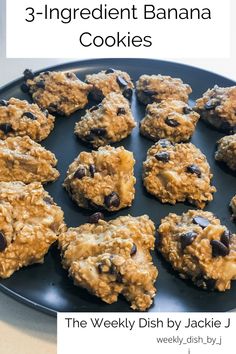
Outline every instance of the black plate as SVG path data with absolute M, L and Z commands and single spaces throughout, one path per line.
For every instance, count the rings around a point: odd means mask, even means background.
M 0 289 L 17 299 L 38 309 L 54 315 L 58 312 L 66 311 L 71 312 L 78 311 L 101 312 L 112 311 L 124 312 L 131 311 L 127 302 L 121 297 L 117 303 L 110 305 L 104 303 L 84 290 L 74 286 L 66 273 L 61 267 L 59 254 L 55 245 L 46 257 L 44 265 L 35 265 L 22 269 L 14 274 L 10 279 L 0 281 Z M 150 311 L 227 311 L 236 307 L 236 282 L 233 283 L 231 290 L 224 293 L 209 292 L 198 289 L 188 281 L 181 280 L 165 261 L 154 252 L 154 260 L 159 269 L 159 276 L 157 282 L 157 295 Z M 127 71 L 135 82 L 142 73 L 150 74 L 159 73 L 181 78 L 192 86 L 193 90 L 191 102 L 202 95 L 206 89 L 216 84 L 223 86 L 236 85 L 233 81 L 209 72 L 188 66 L 167 62 L 142 59 L 102 59 L 83 61 L 54 67 L 53 70 L 65 70 L 74 69 L 82 81 L 86 75 L 111 67 Z M 69 118 L 58 117 L 54 132 L 41 144 L 55 153 L 59 161 L 58 166 L 61 176 L 58 181 L 46 187 L 57 203 L 63 208 L 68 226 L 77 226 L 87 221 L 90 213 L 79 208 L 71 201 L 67 193 L 61 186 L 68 166 L 79 153 L 84 150 L 91 150 L 85 145 L 80 143 L 73 133 L 75 123 L 85 111 L 80 111 Z M 191 141 L 198 146 L 207 157 L 212 169 L 214 176 L 213 182 L 218 191 L 215 195 L 214 200 L 205 209 L 213 212 L 221 218 L 222 222 L 235 232 L 236 228 L 230 219 L 229 202 L 236 190 L 235 176 L 223 166 L 216 163 L 214 159 L 215 144 L 222 134 L 199 122 L 197 129 Z M 134 151 L 136 161 L 135 172 L 137 179 L 135 200 L 132 207 L 107 216 L 108 219 L 127 214 L 138 216 L 147 213 L 155 223 L 159 224 L 161 218 L 172 212 L 179 214 L 193 207 L 186 204 L 180 203 L 175 206 L 163 205 L 146 193 L 142 185 L 141 176 L 142 163 L 152 142 L 140 136 L 138 126 L 129 137 L 115 146 L 123 145 L 126 149 Z M 8 99 L 13 96 L 29 100 L 28 96 L 20 91 L 22 78 L 0 89 L 0 98 Z M 144 107 L 138 103 L 134 94 L 132 102 L 133 113 L 137 121 L 140 121 L 144 114 Z

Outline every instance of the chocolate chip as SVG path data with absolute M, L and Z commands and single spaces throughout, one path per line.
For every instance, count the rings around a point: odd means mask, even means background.
M 66 75 L 67 78 L 70 79 L 74 78 L 74 74 L 71 72 L 67 72 Z
M 21 89 L 24 93 L 28 93 L 30 89 L 28 85 L 26 83 L 22 83 L 21 85 Z
M 231 234 L 229 230 L 225 230 L 227 231 L 224 231 L 222 235 L 221 234 L 220 242 L 224 244 L 227 248 L 229 248 L 230 242 L 230 240 Z
M 117 72 L 116 71 L 116 70 L 112 68 L 110 68 L 106 70 L 105 73 L 105 74 L 109 74 Z
M 47 119 L 49 115 L 49 113 L 47 109 L 46 109 L 42 111 L 43 113 L 46 117 Z
M 183 109 L 183 113 L 187 115 L 188 114 L 192 112 L 193 110 L 191 107 L 187 106 L 186 105 Z
M 86 171 L 84 167 L 79 167 L 75 173 L 74 174 L 74 178 L 81 179 L 86 176 Z
M 25 79 L 28 80 L 32 80 L 34 78 L 34 74 L 33 74 L 32 70 L 28 69 L 25 69 L 25 71 L 23 73 Z
M 97 110 L 101 107 L 103 106 L 100 104 L 95 106 L 94 106 L 90 108 L 90 112 L 96 111 Z
M 176 127 L 180 125 L 180 123 L 174 119 L 172 119 L 168 117 L 165 119 L 165 123 L 169 126 L 172 127 Z
M 205 110 L 212 110 L 216 108 L 216 107 L 221 103 L 217 101 L 213 101 L 209 100 L 205 105 L 205 107 L 204 105 Z
M 45 82 L 42 80 L 38 81 L 36 84 L 37 88 L 44 89 L 45 87 Z
M 172 145 L 172 144 L 169 140 L 165 139 L 160 139 L 158 142 L 158 143 L 162 148 L 166 148 Z
M 50 71 L 46 71 L 42 73 L 44 74 L 42 75 L 46 75 L 46 76 L 50 75 Z
M 54 205 L 55 204 L 52 198 L 50 197 L 46 197 L 43 199 L 46 204 L 50 205 Z
M 123 278 L 121 274 L 122 273 L 117 273 L 116 275 L 116 279 L 117 283 L 121 283 L 120 284 L 123 282 Z
M 91 133 L 95 135 L 100 137 L 105 136 L 107 132 L 105 128 L 92 128 L 91 131 Z
M 24 112 L 22 115 L 22 117 L 26 117 L 32 120 L 37 120 L 37 118 L 33 113 L 29 112 Z
M 137 250 L 137 247 L 134 243 L 131 249 L 130 254 L 131 256 L 135 254 L 136 254 Z
M 54 112 L 58 110 L 58 105 L 55 101 L 54 103 L 50 103 L 49 108 L 50 110 L 54 111 Z
M 216 257 L 221 256 L 223 257 L 229 254 L 229 248 L 227 247 L 221 242 L 217 240 L 211 240 L 210 245 L 211 243 L 212 249 L 212 257 Z
M 167 152 L 160 152 L 156 154 L 155 153 L 155 157 L 158 161 L 167 162 L 170 160 L 170 154 Z
M 117 193 L 115 192 L 113 192 L 107 196 L 105 196 L 104 200 L 105 204 L 108 208 L 113 207 L 117 208 L 118 206 L 119 208 L 120 203 L 120 199 Z
M 128 85 L 127 81 L 123 78 L 124 77 L 118 76 L 116 80 L 117 80 L 118 85 L 122 88 L 127 86 Z
M 93 134 L 91 133 L 89 133 L 89 134 L 85 136 L 85 140 L 89 142 L 92 142 L 94 139 L 95 138 Z
M 143 90 L 144 91 L 142 93 L 146 96 L 152 96 L 157 95 L 157 92 L 154 90 Z
M 200 216 L 197 216 L 193 218 L 193 223 L 198 225 L 204 229 L 205 228 L 210 224 L 210 221 L 207 219 Z
M 117 114 L 118 116 L 123 115 L 127 114 L 126 113 L 125 108 L 121 107 L 119 109 L 118 107 Z
M 216 282 L 216 280 L 209 278 L 210 279 L 205 279 L 203 274 L 200 274 L 195 280 L 195 284 L 199 287 L 204 288 L 208 290 L 214 290 Z
M 98 269 L 98 271 L 101 275 L 103 272 L 103 264 L 101 263 L 99 263 L 97 267 Z
M 98 223 L 99 220 L 104 220 L 104 214 L 100 212 L 97 212 L 93 214 L 89 217 L 89 223 L 95 224 Z
M 1 99 L 0 102 L 0 106 L 4 106 L 4 107 L 8 106 L 8 102 L 5 100 Z
M 104 98 L 105 97 L 102 91 L 103 90 L 97 89 L 99 88 L 94 88 L 92 91 L 93 98 L 97 101 L 102 101 Z
M 10 123 L 3 123 L 1 124 L 0 125 L 0 130 L 4 132 L 6 134 L 7 134 L 13 131 L 12 126 Z
M 92 178 L 93 178 L 96 171 L 95 165 L 91 164 L 89 166 L 89 170 Z
M 133 94 L 133 90 L 131 88 L 127 88 L 122 92 L 124 93 L 122 93 L 125 98 L 129 100 L 131 99 Z
M 109 274 L 114 275 L 116 275 L 117 274 L 116 267 L 112 264 L 109 269 Z
M 98 269 L 98 271 L 100 274 L 105 273 L 109 273 L 111 275 L 117 275 L 117 271 L 115 266 L 112 263 L 109 268 L 106 267 L 108 267 L 107 265 L 103 263 L 99 263 L 97 267 Z
M 2 252 L 6 249 L 7 245 L 7 242 L 5 237 L 3 233 L 1 231 L 0 234 L 0 252 Z
M 180 239 L 181 245 L 182 250 L 183 250 L 193 242 L 197 236 L 197 233 L 194 231 L 190 231 L 184 234 L 180 235 Z
M 188 166 L 187 166 L 186 170 L 188 173 L 195 174 L 200 178 L 201 176 L 201 171 L 199 167 L 193 164 Z

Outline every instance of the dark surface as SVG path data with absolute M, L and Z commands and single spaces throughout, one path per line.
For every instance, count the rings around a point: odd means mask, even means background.
M 46 257 L 44 265 L 35 265 L 22 269 L 14 274 L 11 278 L 0 282 L 0 289 L 19 300 L 45 312 L 55 315 L 57 311 L 82 311 L 101 312 L 112 311 L 124 312 L 131 311 L 127 302 L 121 297 L 117 303 L 109 305 L 90 295 L 86 291 L 74 286 L 61 266 L 59 254 L 55 245 Z M 210 292 L 200 290 L 187 281 L 181 280 L 166 262 L 154 252 L 154 262 L 158 265 L 159 275 L 157 282 L 157 295 L 150 311 L 227 311 L 236 307 L 236 282 L 233 283 L 231 290 L 224 293 Z M 150 74 L 159 73 L 181 78 L 193 87 L 192 101 L 199 97 L 208 88 L 216 84 L 223 86 L 235 85 L 234 82 L 220 76 L 192 67 L 168 62 L 140 59 L 106 59 L 84 61 L 55 67 L 54 69 L 59 70 L 75 69 L 79 78 L 83 80 L 86 74 L 90 74 L 111 67 L 126 71 L 130 74 L 135 82 L 142 73 Z M 79 142 L 73 133 L 75 123 L 85 111 L 79 111 L 69 118 L 58 117 L 56 122 L 55 131 L 41 144 L 55 153 L 59 161 L 58 166 L 61 175 L 58 181 L 46 187 L 55 200 L 64 210 L 66 223 L 70 226 L 77 226 L 87 221 L 91 212 L 82 210 L 73 203 L 66 192 L 61 186 L 68 166 L 79 153 L 84 150 L 90 151 L 89 147 Z M 199 122 L 192 141 L 197 146 L 206 154 L 214 175 L 213 183 L 218 191 L 215 195 L 214 200 L 205 209 L 214 212 L 232 232 L 236 232 L 236 225 L 230 220 L 229 201 L 236 191 L 236 183 L 235 176 L 223 165 L 217 164 L 214 160 L 215 143 L 223 135 L 203 123 Z M 139 135 L 138 126 L 130 137 L 115 145 L 122 145 L 127 149 L 133 151 L 136 159 L 135 174 L 137 179 L 135 200 L 132 207 L 105 217 L 109 219 L 128 214 L 135 216 L 147 213 L 155 223 L 159 224 L 161 218 L 172 212 L 179 214 L 194 207 L 180 203 L 175 206 L 163 205 L 146 193 L 142 185 L 141 176 L 142 162 L 145 158 L 147 150 L 153 143 Z M 7 99 L 13 96 L 30 100 L 28 96 L 20 91 L 20 86 L 23 81 L 23 77 L 0 90 L 0 99 Z M 144 113 L 144 107 L 138 103 L 134 94 L 132 102 L 132 107 L 135 118 L 139 123 Z

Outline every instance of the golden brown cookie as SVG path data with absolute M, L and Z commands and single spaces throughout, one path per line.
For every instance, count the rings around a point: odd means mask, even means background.
M 29 104 L 26 100 L 21 100 L 14 98 L 12 98 L 7 101 L 5 100 L 0 100 L 0 139 L 6 139 L 7 137 L 22 136 L 28 136 L 32 139 L 39 142 L 45 139 L 50 133 L 54 127 L 54 122 L 55 118 L 49 114 L 47 110 L 42 111 L 36 104 Z
M 22 86 L 22 90 L 31 94 L 33 99 L 42 109 L 46 109 L 50 112 L 68 116 L 72 114 L 76 111 L 85 107 L 88 102 L 88 95 L 92 87 L 92 86 L 85 83 L 78 79 L 76 75 L 72 72 L 57 72 L 49 71 L 43 72 L 38 75 L 34 75 L 30 70 L 26 69 L 24 75 L 26 82 Z
M 86 82 L 93 87 L 91 92 L 93 99 L 100 102 L 106 97 L 109 93 L 114 92 L 122 94 L 126 99 L 131 99 L 133 91 L 134 86 L 130 77 L 128 73 L 118 70 L 112 69 L 114 68 L 109 68 L 109 69 L 102 71 L 98 73 L 86 76 Z
M 75 134 L 82 140 L 91 144 L 95 147 L 103 146 L 112 143 L 118 142 L 130 135 L 133 129 L 136 125 L 134 118 L 133 118 L 129 103 L 124 97 L 124 96 L 118 93 L 112 92 L 107 95 L 100 104 L 89 109 L 79 122 L 76 123 L 75 128 Z
M 236 171 L 236 134 L 228 136 L 226 136 L 219 140 L 218 143 L 217 152 L 216 150 L 215 158 L 217 161 L 221 161 L 225 162 L 228 167 L 234 171 Z
M 146 105 L 155 102 L 159 103 L 160 102 L 167 99 L 178 100 L 185 102 L 188 102 L 189 95 L 192 91 L 191 87 L 187 84 L 184 84 L 182 80 L 178 78 L 173 78 L 169 76 L 157 75 L 142 75 L 136 83 L 137 96 L 140 102 Z
M 135 161 L 132 153 L 124 149 L 123 147 L 113 148 L 108 146 L 98 148 L 98 151 L 86 152 L 82 152 L 69 167 L 65 181 L 64 186 L 71 196 L 74 201 L 81 207 L 91 209 L 105 209 L 109 211 L 119 210 L 126 207 L 131 206 L 135 193 L 134 185 L 136 181 L 133 170 Z
M 67 232 L 61 234 L 59 238 L 59 245 L 61 249 L 63 268 L 68 269 L 69 275 L 74 279 L 74 284 L 86 289 L 93 294 L 110 304 L 117 301 L 119 294 L 123 294 L 128 301 L 131 302 L 131 307 L 135 310 L 145 311 L 150 307 L 156 292 L 154 284 L 158 274 L 157 268 L 153 265 L 150 250 L 154 248 L 154 234 L 155 228 L 153 223 L 148 216 L 144 215 L 139 217 L 123 216 L 108 222 L 100 219 L 96 224 L 85 224 L 75 228 L 69 228 Z
M 148 105 L 146 109 L 146 114 L 144 118 L 140 124 L 140 130 L 141 134 L 152 140 L 157 141 L 166 138 L 173 142 L 184 142 L 189 141 L 195 130 L 199 117 L 198 113 L 194 112 L 190 106 L 183 101 L 173 100 L 168 99 L 159 103 L 153 103 Z
M 213 193 L 217 190 L 211 184 L 212 175 L 206 158 L 200 150 L 190 143 L 173 144 L 167 140 L 162 139 L 148 150 L 147 158 L 143 165 L 143 179 L 144 185 L 149 193 L 153 195 L 163 203 L 175 204 L 177 202 L 182 202 L 187 201 L 195 205 L 200 208 L 204 208 L 206 203 L 213 200 Z
M 225 226 L 221 225 L 220 220 L 215 217 L 212 213 L 199 210 L 190 210 L 182 215 L 170 214 L 161 220 L 161 224 L 158 230 L 159 234 L 159 244 L 158 248 L 167 261 L 171 263 L 172 267 L 179 273 L 180 277 L 185 279 L 189 278 L 199 287 L 210 290 L 224 291 L 231 288 L 231 280 L 236 280 L 236 234 L 231 234 Z
M 45 191 L 40 183 L 33 183 L 26 185 L 21 182 L 15 182 L 9 183 L 1 182 L 0 185 L 0 278 L 8 278 L 16 271 L 23 267 L 36 263 L 43 263 L 44 258 L 50 247 L 57 239 L 60 232 L 65 231 L 65 227 L 63 217 L 63 213 L 60 207 L 55 204 L 49 194 Z
M 224 131 L 228 133 L 232 133 L 236 132 L 236 86 L 228 87 L 223 88 L 216 85 L 213 89 L 208 89 L 208 91 L 204 93 L 202 98 L 199 98 L 196 102 L 195 110 L 201 115 L 201 118 L 220 131 Z
M 8 138 L 5 140 L 0 140 L 0 182 L 7 182 L 20 181 L 25 183 L 38 182 L 45 183 L 55 181 L 59 176 L 59 172 L 55 168 L 57 160 L 54 154 L 44 148 L 39 144 L 30 139 L 27 135 L 24 137 L 16 137 Z

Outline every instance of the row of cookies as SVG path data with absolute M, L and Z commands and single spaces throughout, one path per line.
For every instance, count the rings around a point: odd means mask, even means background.
M 135 196 L 135 184 L 134 167 L 135 161 L 133 153 L 121 147 L 115 148 L 107 145 L 91 152 L 81 152 L 77 158 L 72 162 L 68 169 L 66 178 L 64 182 L 64 186 L 74 201 L 82 208 L 98 210 L 116 211 L 131 206 Z M 172 143 L 168 140 L 161 139 L 148 150 L 147 157 L 143 164 L 143 182 L 147 191 L 162 202 L 172 204 L 187 201 L 199 208 L 204 208 L 207 203 L 213 200 L 213 193 L 217 190 L 211 184 L 212 174 L 205 155 L 191 143 Z M 0 143 L 0 167 L 1 171 L 0 182 L 9 182 L 20 181 L 25 183 L 38 182 L 45 183 L 55 181 L 60 175 L 56 168 L 57 160 L 54 154 L 26 136 L 22 137 L 8 138 Z M 216 154 L 219 159 L 220 149 Z
M 86 83 L 79 80 L 73 72 L 44 72 L 35 76 L 30 70 L 26 69 L 24 73 L 25 81 L 22 87 L 24 91 L 29 92 L 36 105 L 30 105 L 25 101 L 21 101 L 13 98 L 8 101 L 4 100 L 0 101 L 1 112 L 0 117 L 0 134 L 2 139 L 8 136 L 23 135 L 29 135 L 33 140 L 40 141 L 45 139 L 53 128 L 54 119 L 51 113 L 69 115 L 79 109 L 84 108 L 88 101 L 89 92 L 95 98 L 103 102 L 89 110 L 75 128 L 75 133 L 82 139 L 96 147 L 118 141 L 129 135 L 135 126 L 135 121 L 124 97 L 128 97 L 125 90 L 132 90 L 134 86 L 128 74 L 119 70 L 109 69 L 96 74 L 86 76 Z M 141 123 L 140 130 L 142 134 L 155 141 L 163 138 L 167 138 L 175 142 L 188 141 L 194 132 L 199 116 L 219 129 L 229 132 L 235 132 L 235 103 L 236 87 L 220 88 L 216 86 L 205 93 L 202 98 L 197 100 L 194 109 L 187 105 L 188 97 L 192 90 L 189 85 L 183 83 L 181 79 L 176 79 L 169 76 L 155 75 L 142 75 L 136 83 L 138 99 L 144 104 L 148 104 L 145 117 Z M 98 91 L 103 93 L 98 95 Z
M 22 87 L 24 91 L 29 93 L 41 109 L 54 113 L 65 115 L 69 115 L 81 108 L 84 108 L 88 101 L 88 94 L 90 93 L 93 99 L 100 102 L 111 93 L 116 93 L 121 94 L 126 98 L 131 99 L 134 86 L 128 73 L 110 68 L 95 74 L 87 75 L 84 82 L 80 81 L 73 72 L 43 72 L 38 75 L 34 75 L 30 70 L 26 69 L 24 73 L 25 81 Z M 202 97 L 196 101 L 195 110 L 200 113 L 201 117 L 216 127 L 228 132 L 235 132 L 235 105 L 236 87 L 221 88 L 216 85 L 213 89 L 209 89 Z M 140 102 L 147 104 L 159 103 L 169 99 L 187 103 L 189 95 L 192 91 L 191 87 L 180 79 L 173 78 L 169 76 L 157 75 L 142 75 L 136 83 L 137 96 Z M 170 111 L 182 114 L 181 107 L 176 107 L 174 102 L 174 107 L 170 107 Z M 182 107 L 183 111 L 187 110 L 188 111 L 188 107 Z M 159 139 L 164 137 L 158 136 Z
M 150 250 L 154 249 L 155 239 L 156 247 L 179 274 L 181 278 L 189 278 L 199 287 L 204 289 L 224 291 L 230 288 L 231 280 L 236 280 L 236 234 L 231 234 L 212 213 L 198 210 L 190 210 L 182 215 L 170 214 L 162 220 L 156 235 L 154 223 L 145 215 L 138 217 L 122 216 L 108 222 L 104 220 L 101 214 L 91 215 L 89 222 L 76 228 L 66 228 L 63 217 L 63 213 L 39 182 L 26 185 L 21 182 L 0 182 L 0 217 L 1 221 L 0 244 L 0 276 L 5 279 L 22 267 L 37 263 L 42 263 L 50 246 L 58 240 L 62 258 L 62 264 L 74 281 L 75 285 L 81 286 L 108 303 L 116 302 L 121 292 L 131 304 L 131 308 L 144 311 L 150 307 L 156 292 L 155 282 L 158 275 L 158 270 L 153 264 Z

